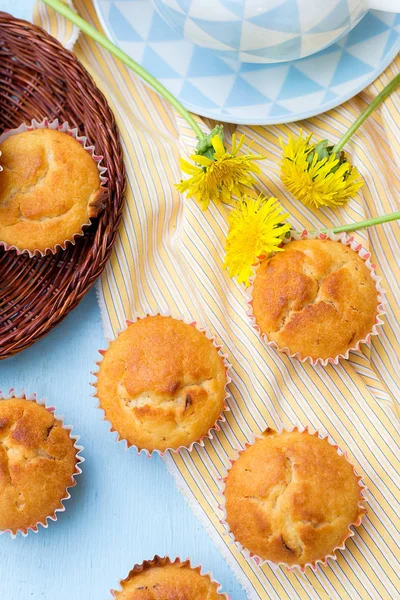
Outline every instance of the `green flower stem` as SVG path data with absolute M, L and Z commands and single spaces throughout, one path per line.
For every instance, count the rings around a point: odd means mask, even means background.
M 400 85 L 400 74 L 397 74 L 374 99 L 358 118 L 334 147 L 332 152 L 340 152 L 344 146 L 354 133 L 377 107 Z
M 388 222 L 400 219 L 400 211 L 391 213 L 366 220 L 344 225 L 338 227 L 326 229 L 322 230 L 322 232 L 332 231 L 334 233 L 349 232 Z
M 97 42 L 137 74 L 157 92 L 169 102 L 186 121 L 196 134 L 199 140 L 203 139 L 205 136 L 192 116 L 172 94 L 158 81 L 152 75 L 120 49 L 101 33 L 66 5 L 58 0 L 42 0 L 48 5 L 75 25 L 86 34 Z

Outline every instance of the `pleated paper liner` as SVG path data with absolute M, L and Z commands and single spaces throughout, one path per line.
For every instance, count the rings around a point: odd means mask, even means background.
M 385 296 L 385 291 L 381 285 L 382 278 L 376 274 L 376 265 L 371 263 L 371 253 L 364 248 L 360 243 L 355 240 L 353 236 L 349 236 L 345 233 L 335 234 L 331 232 L 326 233 L 312 232 L 305 230 L 302 232 L 291 232 L 290 237 L 284 238 L 283 244 L 286 244 L 293 240 L 312 239 L 316 239 L 337 241 L 349 247 L 359 255 L 363 260 L 370 273 L 371 277 L 375 283 L 378 301 L 377 310 L 375 318 L 375 322 L 371 330 L 365 338 L 359 340 L 343 354 L 328 358 L 313 358 L 309 356 L 302 356 L 299 352 L 291 353 L 288 347 L 280 348 L 276 342 L 268 339 L 267 334 L 261 332 L 254 315 L 253 310 L 253 301 L 252 297 L 254 281 L 256 276 L 258 267 L 255 268 L 254 273 L 250 280 L 250 285 L 247 291 L 247 309 L 246 313 L 250 320 L 251 325 L 258 334 L 265 345 L 285 354 L 302 362 L 309 362 L 314 366 L 320 364 L 325 366 L 331 363 L 337 365 L 340 359 L 348 359 L 350 352 L 359 351 L 361 344 L 369 344 L 372 336 L 376 336 L 380 334 L 380 328 L 384 322 L 382 318 L 386 313 L 385 308 L 386 303 Z
M 53 415 L 56 420 L 60 421 L 63 428 L 68 431 L 70 439 L 74 441 L 73 447 L 76 449 L 75 457 L 76 457 L 75 471 L 71 477 L 71 483 L 65 488 L 65 495 L 60 500 L 59 506 L 55 509 L 53 513 L 48 515 L 41 521 L 25 529 L 19 529 L 15 534 L 10 530 L 0 530 L 0 535 L 7 532 L 14 540 L 19 533 L 25 538 L 30 531 L 38 533 L 40 526 L 47 530 L 50 521 L 57 521 L 57 514 L 65 511 L 64 502 L 71 497 L 69 490 L 77 485 L 76 477 L 82 473 L 81 464 L 86 460 L 80 453 L 85 449 L 77 443 L 81 437 L 72 434 L 72 425 L 64 425 L 62 416 L 55 415 L 55 408 L 51 406 L 47 406 L 45 400 L 38 400 L 35 394 L 27 395 L 23 389 L 17 394 L 14 389 L 10 389 L 7 395 L 0 390 L 0 401 L 14 398 L 28 400 L 42 406 Z
M 224 493 L 227 479 L 229 471 L 237 460 L 241 454 L 245 452 L 247 448 L 252 446 L 262 436 L 255 434 L 252 435 L 252 441 L 249 443 L 246 442 L 244 448 L 235 452 L 235 456 L 229 460 L 230 465 L 226 469 L 219 481 L 219 508 L 223 515 L 220 521 L 224 529 L 224 534 L 229 537 L 231 545 L 235 545 L 238 551 L 244 556 L 246 560 L 258 567 L 267 564 L 275 570 L 281 566 L 289 571 L 295 570 L 304 573 L 308 567 L 315 571 L 321 566 L 327 567 L 329 559 L 336 561 L 337 559 L 336 552 L 345 549 L 346 541 L 356 534 L 351 527 L 358 527 L 367 511 L 364 505 L 366 499 L 367 489 L 362 480 L 362 476 L 358 475 L 353 464 L 349 461 L 346 451 L 341 450 L 337 444 L 331 439 L 329 435 L 323 435 L 316 431 L 313 433 L 309 432 L 310 426 L 305 427 L 295 426 L 292 428 L 279 428 L 278 433 L 297 431 L 306 435 L 312 435 L 318 437 L 322 440 L 327 440 L 328 443 L 335 448 L 339 456 L 343 456 L 352 467 L 358 482 L 359 490 L 359 499 L 358 506 L 360 513 L 358 519 L 354 522 L 349 524 L 348 529 L 340 544 L 334 548 L 331 553 L 320 559 L 307 563 L 303 566 L 297 565 L 292 565 L 282 562 L 277 563 L 253 553 L 242 545 L 235 537 L 226 519 L 226 501 Z
M 100 185 L 103 192 L 99 197 L 95 204 L 91 208 L 93 213 L 90 218 L 96 218 L 104 207 L 103 200 L 106 193 L 106 184 L 108 180 L 105 175 L 107 168 L 102 165 L 103 156 L 96 154 L 95 147 L 87 145 L 87 136 L 79 136 L 77 128 L 70 128 L 68 122 L 64 122 L 60 124 L 58 119 L 51 121 L 46 118 L 39 122 L 33 118 L 30 125 L 23 123 L 17 128 L 5 130 L 0 136 L 0 144 L 13 135 L 37 129 L 44 129 L 57 130 L 67 134 L 77 140 L 84 149 L 88 152 L 95 162 L 99 171 Z M 61 243 L 47 248 L 43 251 L 37 249 L 32 251 L 9 244 L 0 240 L 0 247 L 6 250 L 14 250 L 19 254 L 29 254 L 30 257 L 37 256 L 44 256 L 47 254 L 54 254 L 61 250 L 65 250 L 68 244 L 75 245 L 76 239 L 84 235 L 84 230 L 88 228 L 91 224 L 90 219 L 87 222 L 82 224 L 81 229 L 74 234 L 71 239 L 66 239 Z
M 157 555 L 151 560 L 145 561 L 141 564 L 134 567 L 125 579 L 120 581 L 120 589 L 116 590 L 112 589 L 111 594 L 113 598 L 116 598 L 116 594 L 122 591 L 121 585 L 126 582 L 134 575 L 155 567 L 162 567 L 168 565 L 173 565 L 179 563 L 190 568 L 191 569 L 198 572 L 201 576 L 208 579 L 213 584 L 215 584 L 215 588 L 218 595 L 223 599 L 228 600 L 232 600 L 229 595 L 220 591 L 222 587 L 214 578 L 211 572 L 205 572 L 202 566 L 192 566 L 190 559 L 186 559 L 182 562 L 179 558 L 171 559 L 168 557 L 161 557 Z
M 227 422 L 224 413 L 230 410 L 227 401 L 230 396 L 228 387 L 232 379 L 229 374 L 232 367 L 228 359 L 228 355 L 223 352 L 222 347 L 211 333 L 208 328 L 198 325 L 196 321 L 184 319 L 183 315 L 173 316 L 170 311 L 159 311 L 154 313 L 147 313 L 143 316 L 138 316 L 133 320 L 127 320 L 124 328 L 118 331 L 116 336 L 113 341 L 130 325 L 144 318 L 155 316 L 171 317 L 197 329 L 208 339 L 209 339 L 217 350 L 224 363 L 226 376 L 224 404 L 220 415 L 216 422 L 208 431 L 208 432 L 199 439 L 194 441 L 188 446 L 183 445 L 176 448 L 168 448 L 162 451 L 156 449 L 152 450 L 142 448 L 130 443 L 119 435 L 118 431 L 113 427 L 99 403 L 97 407 L 104 413 L 103 420 L 110 422 L 110 432 L 117 432 L 116 442 L 125 442 L 126 449 L 132 448 L 136 450 L 139 455 L 142 451 L 149 457 L 154 453 L 162 456 L 169 452 L 179 453 L 182 450 L 192 451 L 195 445 L 203 447 L 206 439 L 213 440 L 213 431 L 220 431 L 220 423 Z M 102 359 L 96 363 L 98 370 L 92 373 L 96 378 L 99 371 Z M 91 384 L 96 388 L 96 392 L 92 395 L 99 400 L 97 395 L 97 381 Z M 98 350 L 103 357 L 107 352 L 109 344 L 106 349 Z

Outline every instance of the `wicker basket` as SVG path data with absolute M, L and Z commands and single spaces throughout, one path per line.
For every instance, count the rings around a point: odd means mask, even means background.
M 104 156 L 103 163 L 108 169 L 108 195 L 105 209 L 83 236 L 64 251 L 42 258 L 30 258 L 26 255 L 19 255 L 14 251 L 0 251 L 0 359 L 7 358 L 26 348 L 50 331 L 75 307 L 103 270 L 111 251 L 122 212 L 125 183 L 125 172 L 120 141 L 114 118 L 106 100 L 87 72 L 70 51 L 65 50 L 56 40 L 41 29 L 0 11 L 0 131 L 34 119 L 41 120 L 46 117 L 59 119 L 79 128 L 79 132 L 96 146 L 96 152 Z

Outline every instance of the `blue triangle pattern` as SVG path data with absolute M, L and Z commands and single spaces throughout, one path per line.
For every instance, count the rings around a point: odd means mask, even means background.
M 236 51 L 230 50 L 226 52 L 224 52 L 224 55 L 228 58 L 239 61 L 240 59 L 240 51 Z
M 330 85 L 331 87 L 345 83 L 354 79 L 356 73 L 358 78 L 371 72 L 371 67 L 362 61 L 352 56 L 345 51 L 343 52 Z
M 378 19 L 369 11 L 363 18 L 359 24 L 348 34 L 346 47 L 350 46 L 367 40 L 388 30 L 390 28 L 379 19 Z
M 339 1 L 330 13 L 317 25 L 312 28 L 308 33 L 323 33 L 344 27 L 350 22 L 349 9 L 348 4 L 348 0 L 339 0 Z
M 297 0 L 286 0 L 284 3 L 268 11 L 254 17 L 247 19 L 253 24 L 273 30 L 281 31 L 289 33 L 300 34 L 301 30 L 299 19 L 298 3 Z
M 125 17 L 126 11 L 114 0 L 100 2 L 100 9 L 114 35 L 122 44 L 133 41 L 132 52 L 139 46 L 145 49 L 141 64 L 157 77 L 163 80 L 173 90 L 179 90 L 178 97 L 192 110 L 219 120 L 225 114 L 228 121 L 232 118 L 246 122 L 282 122 L 298 118 L 297 100 L 306 94 L 310 99 L 309 111 L 325 110 L 342 102 L 354 89 L 354 82 L 364 81 L 366 85 L 375 74 L 374 68 L 364 62 L 362 51 L 368 52 L 369 44 L 385 48 L 380 57 L 376 53 L 377 69 L 382 67 L 400 46 L 400 13 L 386 18 L 375 11 L 367 14 L 354 29 L 337 43 L 331 45 L 316 55 L 321 58 L 323 69 L 324 55 L 330 61 L 330 54 L 340 51 L 340 60 L 329 85 L 323 85 L 318 79 L 318 72 L 307 70 L 307 58 L 292 61 L 285 65 L 286 77 L 279 96 L 273 102 L 269 97 L 268 87 L 263 93 L 239 75 L 254 72 L 254 77 L 268 81 L 275 77 L 273 70 L 282 68 L 279 54 L 286 50 L 285 45 L 290 45 L 293 51 L 300 43 L 299 37 L 274 47 L 276 63 L 269 64 L 240 62 L 245 53 L 231 52 L 219 53 L 203 48 L 188 45 L 190 60 L 188 77 L 198 78 L 199 88 L 203 77 L 211 77 L 213 81 L 208 89 L 204 89 L 209 98 L 175 70 L 175 61 L 180 58 L 176 54 L 183 38 L 167 25 L 155 11 L 152 15 L 148 34 L 143 40 L 141 32 L 136 30 L 136 22 Z M 220 6 L 224 6 L 232 15 L 230 23 L 237 34 L 244 4 L 243 0 L 218 0 Z M 176 0 L 175 9 L 163 4 L 166 10 L 174 14 L 176 27 L 183 27 L 187 17 L 179 12 L 182 6 L 182 13 L 189 9 L 194 0 Z M 261 23 L 270 28 L 274 28 L 274 21 L 268 11 L 248 21 Z M 337 0 L 325 0 L 331 12 L 326 20 L 332 25 L 333 5 L 338 5 Z M 146 47 L 146 41 L 160 43 L 165 42 L 162 54 L 157 46 L 157 53 L 150 45 Z M 217 88 L 214 95 L 214 86 L 224 85 L 227 79 L 229 87 L 223 94 Z M 263 51 L 254 50 L 247 53 L 259 58 L 263 56 Z M 291 3 L 287 0 L 279 0 L 287 10 Z M 216 27 L 220 25 L 214 24 L 215 37 L 219 37 Z M 200 26 L 206 24 L 199 19 L 195 22 Z M 228 98 L 222 107 L 223 98 L 228 94 Z M 142 0 L 130 0 L 136 5 Z M 218 75 L 224 76 L 220 84 Z M 353 49 L 359 58 L 352 56 Z M 366 41 L 365 45 L 355 46 Z
M 183 9 L 181 10 L 188 11 L 192 3 L 192 0 L 177 0 L 177 4 Z
M 160 16 L 155 10 L 153 17 L 149 34 L 149 39 L 155 42 L 160 41 L 173 41 L 182 39 L 182 35 L 180 34 L 167 24 L 164 18 L 168 18 L 173 22 L 175 22 L 177 27 L 183 28 L 186 17 L 176 11 L 167 9 L 169 8 L 164 6 L 162 12 L 163 16 Z
M 236 47 L 240 47 L 241 34 L 242 30 L 242 21 L 224 21 L 222 27 L 220 22 L 216 21 L 209 21 L 196 18 L 190 17 L 193 22 L 200 28 L 215 39 L 229 46 Z
M 338 44 L 334 43 L 313 55 L 311 56 L 315 57 L 319 57 L 330 54 L 333 52 L 337 52 L 338 50 L 342 50 L 342 49 Z M 298 60 L 301 61 L 306 61 L 310 58 L 308 57 L 306 57 Z
M 238 76 L 224 105 L 226 107 L 231 107 L 248 106 L 252 104 L 261 104 L 271 100 L 258 91 L 239 76 Z
M 301 54 L 301 36 L 297 36 L 280 44 L 263 49 L 259 50 L 246 51 L 248 52 L 246 53 L 254 56 L 266 58 L 275 60 L 280 61 L 283 54 L 287 57 L 291 55 L 295 58 Z
M 397 42 L 399 38 L 398 33 L 396 33 L 393 29 L 391 32 L 384 51 L 382 56 L 384 56 L 391 51 L 393 47 Z
M 277 101 L 288 100 L 300 96 L 313 93 L 321 90 L 324 88 L 305 75 L 300 71 L 291 65 L 281 90 L 277 98 Z
M 147 45 L 146 47 L 143 58 L 140 64 L 151 73 L 154 77 L 159 78 L 178 78 L 181 76 L 151 48 Z
M 269 112 L 269 116 L 278 117 L 290 114 L 290 111 L 278 103 L 274 103 L 271 108 Z
M 234 14 L 239 17 L 242 17 L 244 12 L 245 3 L 240 1 L 241 2 L 238 2 L 234 0 L 220 0 L 220 3 L 230 11 Z
M 208 109 L 216 108 L 217 106 L 213 101 L 208 98 L 197 89 L 189 82 L 185 81 L 184 85 L 180 94 L 180 100 L 189 104 L 193 106 L 203 106 Z
M 220 75 L 232 74 L 235 71 L 218 56 L 215 51 L 194 46 L 193 53 L 190 64 L 188 73 L 187 73 L 186 77 L 196 77 Z
M 333 92 L 330 90 L 328 90 L 324 96 L 323 101 L 322 99 L 322 104 L 328 103 L 338 98 L 338 95 Z
M 269 69 L 276 68 L 278 64 L 271 63 L 273 64 L 263 63 L 246 63 L 242 62 L 240 68 L 240 73 L 252 72 L 257 71 L 268 71 Z
M 143 39 L 127 20 L 115 4 L 113 3 L 110 8 L 109 17 L 110 24 L 112 29 L 115 33 L 117 37 L 120 41 L 143 41 Z

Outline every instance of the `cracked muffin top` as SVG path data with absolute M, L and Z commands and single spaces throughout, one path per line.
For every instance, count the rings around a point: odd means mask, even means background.
M 253 313 L 258 326 L 270 341 L 275 341 L 280 349 L 287 347 L 291 354 L 298 353 L 303 357 L 309 356 L 314 359 L 334 358 L 352 348 L 370 333 L 376 320 L 378 301 L 375 284 L 363 259 L 354 251 L 340 242 L 316 239 L 292 241 L 285 245 L 285 250 L 262 263 L 256 274 L 253 291 Z
M 218 420 L 224 407 L 225 395 L 226 371 L 224 363 L 212 341 L 194 327 L 171 317 L 149 316 L 129 325 L 110 345 L 104 356 L 97 374 L 97 396 L 105 415 L 121 438 L 140 449 L 164 451 L 168 448 L 176 449 L 181 446 L 187 446 L 205 436 Z
M 308 563 L 323 559 L 343 543 L 349 532 L 349 526 L 356 523 L 365 510 L 359 506 L 361 489 L 352 465 L 326 440 L 307 432 L 301 433 L 297 431 L 279 433 L 268 428 L 256 442 L 241 454 L 228 473 L 224 494 L 226 501 L 226 520 L 235 538 L 252 553 L 272 562 L 303 566 Z
M 82 232 L 82 226 L 89 223 L 89 218 L 96 217 L 101 207 L 104 194 L 97 165 L 91 156 L 78 141 L 66 133 L 48 129 L 37 129 L 10 135 L 1 145 L 3 171 L 0 177 L 0 241 L 23 250 L 46 252 L 47 248 L 53 249 L 57 245 L 63 245 L 66 240 L 72 241 L 75 235 Z
M 74 440 L 70 438 L 69 431 L 63 428 L 62 424 L 49 410 L 33 401 L 13 398 L 0 401 L 0 530 L 9 530 L 13 533 L 19 531 L 26 532 L 30 527 L 34 528 L 39 523 L 45 524 L 46 517 L 53 516 L 56 509 L 62 507 L 61 500 L 66 497 L 66 488 L 72 486 L 78 460 L 76 456 L 78 451 L 74 446 Z
M 218 584 L 211 581 L 208 575 L 201 575 L 198 569 L 191 568 L 188 561 L 182 562 L 178 560 L 172 563 L 167 559 L 161 559 L 157 557 L 154 561 L 145 562 L 143 566 L 136 567 L 121 584 L 122 590 L 115 593 L 115 599 L 120 600 L 221 600 L 223 596 L 217 592 Z

